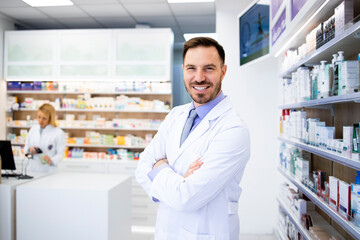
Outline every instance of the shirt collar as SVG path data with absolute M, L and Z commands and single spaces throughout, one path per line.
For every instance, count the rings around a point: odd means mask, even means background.
M 206 115 L 221 101 L 225 98 L 225 97 L 222 91 L 221 91 L 219 95 L 214 99 L 204 105 L 200 106 L 197 108 L 195 110 L 197 114 L 201 119 L 205 118 Z M 195 107 L 193 101 L 191 104 L 193 110 Z

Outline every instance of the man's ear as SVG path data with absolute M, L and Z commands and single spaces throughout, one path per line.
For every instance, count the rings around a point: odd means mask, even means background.
M 221 69 L 222 79 L 221 80 L 223 80 L 223 78 L 224 78 L 227 71 L 227 66 L 228 65 L 224 64 Z

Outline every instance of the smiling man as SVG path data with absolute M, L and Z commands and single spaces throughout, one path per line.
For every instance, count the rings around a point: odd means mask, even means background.
M 248 129 L 233 109 L 228 98 L 222 93 L 221 86 L 227 70 L 224 50 L 216 41 L 210 38 L 199 37 L 191 39 L 185 43 L 183 51 L 183 64 L 184 84 L 193 101 L 191 103 L 173 108 L 163 122 L 154 138 L 141 155 L 135 174 L 137 180 L 153 200 L 159 203 L 156 226 L 155 240 L 179 240 L 190 239 L 213 240 L 239 240 L 238 201 L 241 193 L 240 182 L 250 155 L 250 142 Z

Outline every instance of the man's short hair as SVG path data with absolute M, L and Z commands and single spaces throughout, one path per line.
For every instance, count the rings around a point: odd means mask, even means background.
M 215 40 L 211 38 L 207 37 L 196 37 L 189 40 L 184 44 L 183 53 L 183 62 L 186 54 L 189 49 L 198 47 L 202 46 L 203 47 L 215 47 L 217 50 L 223 65 L 225 62 L 225 52 L 222 46 Z

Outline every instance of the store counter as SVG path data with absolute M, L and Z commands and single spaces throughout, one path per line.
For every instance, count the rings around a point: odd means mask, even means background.
M 35 178 L 31 179 L 19 179 L 12 177 L 7 178 L 3 176 L 0 186 L 0 240 L 15 240 L 15 210 L 15 198 L 16 188 L 21 185 L 49 175 L 49 173 L 37 173 L 31 172 L 27 173 Z
M 101 174 L 91 173 L 59 172 L 43 178 L 23 184 L 17 188 L 16 198 L 17 198 L 16 209 L 16 231 L 18 240 L 48 239 L 57 240 L 85 239 L 89 240 L 94 239 L 106 239 L 110 240 L 115 239 L 131 239 L 131 178 L 126 175 Z

